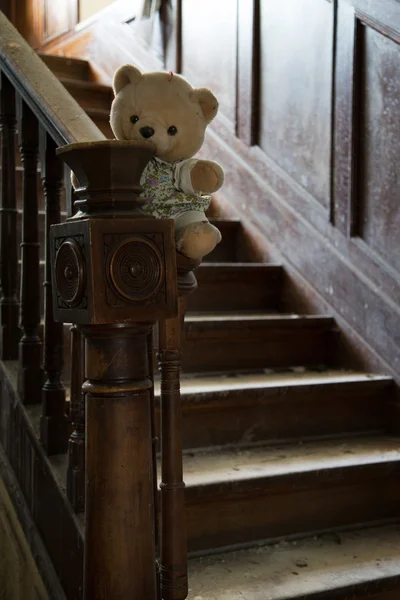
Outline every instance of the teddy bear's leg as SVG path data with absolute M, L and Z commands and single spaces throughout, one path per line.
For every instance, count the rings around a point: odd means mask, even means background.
M 194 210 L 192 213 L 186 213 L 181 217 L 177 218 L 175 224 L 175 236 L 177 244 L 177 250 L 189 258 L 195 259 L 199 259 L 210 253 L 222 239 L 220 231 L 208 221 L 204 214 Z

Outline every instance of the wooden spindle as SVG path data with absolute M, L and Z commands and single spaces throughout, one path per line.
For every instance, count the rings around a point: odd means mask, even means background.
M 183 480 L 180 383 L 181 357 L 181 348 L 184 316 L 186 309 L 186 296 L 196 289 L 197 283 L 192 271 L 198 266 L 199 261 L 192 261 L 180 255 L 178 262 L 179 313 L 177 317 L 161 319 L 159 323 L 159 367 L 161 374 L 161 493 L 161 543 L 160 578 L 161 596 L 163 600 L 186 600 L 188 593 L 186 524 L 185 517 L 185 485 Z
M 42 391 L 43 407 L 41 422 L 41 440 L 48 454 L 54 454 L 66 452 L 68 445 L 68 422 L 65 412 L 65 389 L 61 380 L 64 358 L 63 323 L 55 322 L 53 318 L 52 291 L 50 249 L 50 226 L 60 222 L 60 196 L 63 182 L 64 168 L 63 164 L 56 155 L 56 145 L 50 136 L 41 129 L 40 138 L 40 158 L 42 174 L 42 181 L 45 199 L 45 270 L 44 293 L 44 342 L 43 365 L 45 380 Z
M 4 74 L 0 72 L 0 111 L 1 141 L 1 195 L 0 218 L 0 310 L 1 329 L 0 336 L 0 356 L 2 360 L 14 360 L 18 358 L 18 345 L 20 332 L 18 327 L 19 307 L 17 296 L 18 279 L 17 222 L 15 156 L 16 119 L 15 92 L 13 86 Z
M 159 552 L 159 512 L 158 508 L 159 504 L 158 499 L 158 483 L 157 460 L 157 453 L 159 440 L 156 434 L 156 416 L 155 405 L 154 384 L 150 390 L 151 408 L 151 425 L 152 447 L 152 465 L 153 479 L 154 501 L 154 507 L 155 521 L 154 525 L 155 535 L 156 561 L 157 594 L 160 594 L 160 575 Z M 153 330 L 152 328 L 147 340 L 147 342 L 149 373 L 149 379 L 154 383 L 154 353 L 153 355 L 154 343 Z
M 22 336 L 19 345 L 19 361 L 18 388 L 20 396 L 25 404 L 39 402 L 41 397 L 41 390 L 43 382 L 43 372 L 41 366 L 41 342 L 39 336 L 39 329 L 41 312 L 40 307 L 40 251 L 38 219 L 37 168 L 39 139 L 38 128 L 38 121 L 25 102 L 19 97 L 18 104 L 18 124 L 21 159 L 23 167 L 22 218 L 21 267 L 21 282 L 20 295 Z
M 76 326 L 71 326 L 71 386 L 70 409 L 70 420 L 73 425 L 73 432 L 70 437 L 68 445 L 67 493 L 69 499 L 75 511 L 80 512 L 84 512 L 85 494 L 85 398 L 82 390 L 82 386 L 84 382 L 84 340 L 82 334 Z

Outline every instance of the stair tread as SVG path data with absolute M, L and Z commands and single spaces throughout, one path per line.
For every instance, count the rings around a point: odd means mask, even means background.
M 211 269 L 219 268 L 234 269 L 243 269 L 245 268 L 254 270 L 267 268 L 270 269 L 282 269 L 282 265 L 277 263 L 270 263 L 238 262 L 233 263 L 229 262 L 211 262 L 203 261 L 199 268 L 202 269 L 206 268 Z
M 184 454 L 184 479 L 187 487 L 202 486 L 218 483 L 235 484 L 240 481 L 252 480 L 338 468 L 393 462 L 400 461 L 400 440 L 394 437 L 386 436 L 359 436 L 346 438 L 311 441 L 304 443 L 293 443 L 276 446 L 262 446 L 243 449 L 219 448 L 213 451 Z
M 235 327 L 240 326 L 243 321 L 258 323 L 285 324 L 291 325 L 296 323 L 300 324 L 304 322 L 318 326 L 325 326 L 333 323 L 334 321 L 332 317 L 328 315 L 303 315 L 288 313 L 266 313 L 262 311 L 233 311 L 231 312 L 219 311 L 214 313 L 210 312 L 204 313 L 200 312 L 195 314 L 188 313 L 185 317 L 185 322 L 189 324 L 193 323 L 201 323 L 205 324 L 229 322 L 229 326 Z
M 91 81 L 87 81 L 73 78 L 63 77 L 59 77 L 60 82 L 64 85 L 73 88 L 87 90 L 93 91 L 91 90 L 102 92 L 106 94 L 112 94 L 112 89 L 110 86 Z
M 338 598 L 336 591 L 351 589 L 351 598 L 357 598 L 371 582 L 383 583 L 386 578 L 390 589 L 390 578 L 400 577 L 400 547 L 399 542 L 400 526 L 392 525 L 361 530 L 341 532 L 340 534 L 327 534 L 302 540 L 292 541 L 221 554 L 215 556 L 192 559 L 189 563 L 189 583 L 190 587 L 189 600 L 292 600 L 309 597 L 315 600 Z M 304 565 L 300 568 L 296 563 Z
M 318 386 L 340 384 L 356 385 L 360 383 L 387 384 L 392 381 L 391 377 L 360 372 L 332 369 L 320 372 L 305 370 L 275 371 L 248 373 L 222 373 L 218 375 L 202 375 L 196 376 L 184 375 L 181 380 L 181 392 L 183 396 L 193 394 L 204 394 L 237 390 L 245 392 L 251 389 L 318 385 Z M 159 396 L 160 388 L 160 381 L 155 381 L 155 392 Z

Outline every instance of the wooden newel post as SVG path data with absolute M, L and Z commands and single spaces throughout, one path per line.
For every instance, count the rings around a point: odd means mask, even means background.
M 75 323 L 85 338 L 86 447 L 86 484 L 85 569 L 84 600 L 157 600 L 153 454 L 152 407 L 153 384 L 149 362 L 148 341 L 152 325 L 157 319 L 176 316 L 178 310 L 175 247 L 172 221 L 149 218 L 141 209 L 139 180 L 142 172 L 153 153 L 153 144 L 113 141 L 68 145 L 57 152 L 74 171 L 81 187 L 77 189 L 76 214 L 65 223 L 52 228 L 52 252 L 54 287 L 54 316 L 59 320 Z

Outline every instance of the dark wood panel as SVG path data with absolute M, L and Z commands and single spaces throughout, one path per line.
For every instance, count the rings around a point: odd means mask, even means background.
M 77 14 L 78 0 L 60 0 L 56 2 L 52 0 L 13 0 L 13 12 L 15 15 L 13 22 L 26 40 L 37 50 L 50 41 L 59 37 L 67 33 L 73 29 L 77 22 Z
M 182 8 L 183 28 L 182 33 L 183 55 L 182 59 L 183 73 L 193 85 L 201 87 L 209 87 L 219 100 L 221 113 L 227 117 L 234 128 L 236 107 L 236 76 L 237 0 L 201 0 L 184 0 Z
M 333 41 L 333 4 L 324 0 L 286 0 L 282 3 L 265 1 L 261 3 L 261 84 L 260 145 L 264 151 L 304 188 L 325 207 L 329 207 L 330 185 L 332 61 Z
M 259 87 L 260 71 L 259 67 L 260 61 L 260 0 L 238 0 L 238 58 L 237 62 L 238 68 L 237 79 L 238 85 L 237 96 L 236 135 L 249 145 L 258 143 L 259 129 Z
M 70 26 L 69 4 L 69 0 L 62 0 L 61 2 L 57 2 L 45 0 L 43 7 L 44 31 L 43 42 L 48 41 L 65 33 L 69 30 Z
M 360 104 L 359 142 L 358 199 L 358 233 L 371 249 L 375 251 L 394 268 L 400 271 L 400 176 L 398 164 L 400 152 L 400 45 L 370 27 L 363 27 L 362 44 L 362 77 L 359 90 Z

